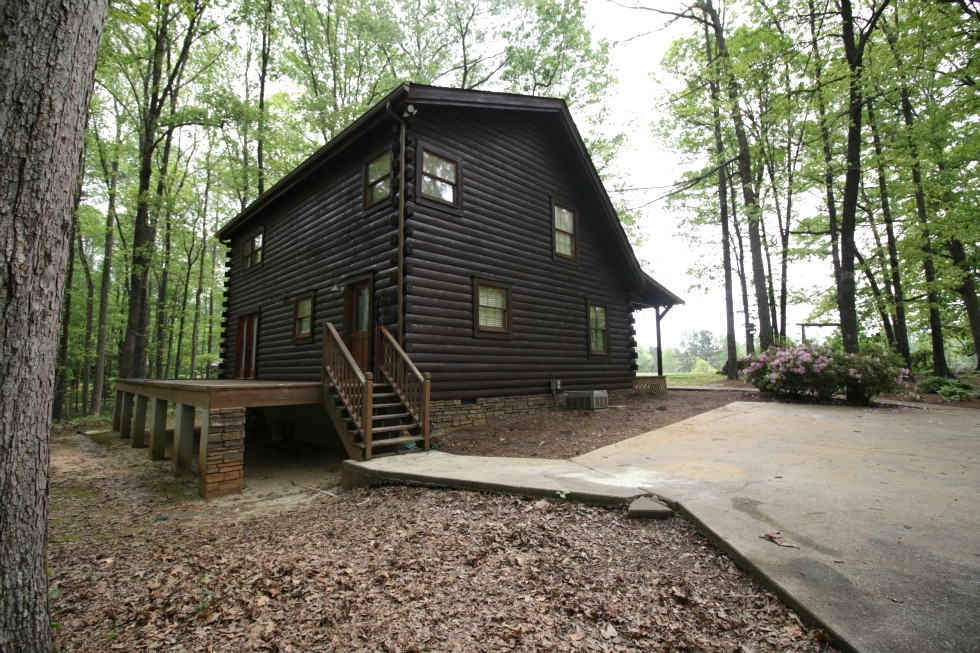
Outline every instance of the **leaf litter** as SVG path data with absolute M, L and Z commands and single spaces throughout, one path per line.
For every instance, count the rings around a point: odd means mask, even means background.
M 808 630 L 797 616 L 681 519 L 642 521 L 626 519 L 625 511 L 560 501 L 412 487 L 344 490 L 328 485 L 311 492 L 290 486 L 302 500 L 270 500 L 275 509 L 240 510 L 241 497 L 208 502 L 150 493 L 155 473 L 166 479 L 169 472 L 118 441 L 107 449 L 84 440 L 64 448 L 53 438 L 51 521 L 49 531 L 50 603 L 57 647 L 65 653 L 113 651 L 208 652 L 268 651 L 295 653 L 311 651 L 671 651 L 834 651 L 826 634 Z

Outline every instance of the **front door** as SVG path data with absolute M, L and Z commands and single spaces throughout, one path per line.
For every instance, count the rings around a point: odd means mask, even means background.
M 258 313 L 254 312 L 239 317 L 238 324 L 236 354 L 236 369 L 235 378 L 246 379 L 254 379 L 255 375 L 257 348 L 257 327 Z
M 347 345 L 354 359 L 362 371 L 370 371 L 371 300 L 369 280 L 363 280 L 348 285 L 345 318 Z

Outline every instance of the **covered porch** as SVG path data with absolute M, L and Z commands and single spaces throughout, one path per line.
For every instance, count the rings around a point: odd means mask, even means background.
M 167 416 L 170 403 L 175 405 L 172 465 L 175 474 L 190 474 L 194 450 L 195 418 L 197 410 L 201 410 L 201 430 L 199 452 L 199 495 L 206 499 L 240 492 L 242 488 L 246 408 L 322 404 L 322 384 L 316 381 L 218 380 L 177 380 L 121 379 L 117 382 L 113 427 L 124 438 L 130 438 L 133 447 L 148 447 L 150 460 L 164 460 Z

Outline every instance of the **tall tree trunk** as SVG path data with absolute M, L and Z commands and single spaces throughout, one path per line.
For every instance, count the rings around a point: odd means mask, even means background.
M 840 311 L 839 287 L 841 276 L 841 264 L 839 248 L 839 224 L 834 185 L 833 154 L 830 130 L 823 90 L 823 61 L 818 42 L 818 32 L 816 24 L 817 13 L 815 9 L 813 0 L 808 0 L 809 24 L 814 66 L 814 81 L 816 86 L 817 110 L 824 166 L 823 177 L 831 246 L 831 253 L 835 284 L 835 303 Z
M 737 149 L 737 168 L 741 183 L 745 215 L 748 226 L 750 252 L 752 261 L 753 283 L 758 310 L 760 347 L 764 350 L 773 345 L 773 337 L 760 228 L 761 214 L 753 184 L 750 148 L 739 103 L 740 97 L 740 88 L 730 69 L 727 47 L 723 26 L 711 0 L 699 0 L 695 5 L 704 13 L 713 29 L 718 58 L 724 67 L 724 76 L 730 107 L 731 118 L 736 136 Z
M 108 192 L 108 200 L 103 261 L 101 275 L 99 312 L 97 334 L 95 369 L 90 412 L 91 416 L 98 416 L 101 410 L 106 364 L 106 354 L 109 300 L 110 294 L 114 239 L 114 227 L 116 220 L 116 210 L 119 163 L 118 149 L 122 138 L 122 122 L 117 119 L 116 136 L 111 164 L 107 164 L 100 147 L 100 158 Z
M 264 146 L 266 131 L 266 107 L 265 98 L 271 48 L 271 38 L 273 11 L 273 0 L 268 0 L 263 21 L 260 63 L 259 96 L 259 119 L 257 141 L 258 195 L 263 195 L 265 188 Z
M 204 279 L 204 269 L 207 256 L 208 226 L 208 216 L 211 181 L 210 148 L 209 148 L 206 173 L 202 215 L 202 237 L 197 286 L 195 293 L 194 316 L 192 331 L 190 361 L 190 378 L 196 378 L 196 363 L 199 340 L 199 330 L 201 314 L 201 303 Z
M 905 363 L 907 368 L 911 369 L 911 356 L 906 318 L 905 297 L 901 279 L 893 216 L 891 211 L 890 196 L 887 185 L 883 157 L 883 148 L 877 125 L 873 102 L 869 99 L 866 103 L 869 126 L 876 155 L 878 183 L 882 215 L 886 228 L 886 240 L 892 291 L 894 296 L 895 318 L 893 322 L 896 346 Z
M 745 258 L 744 243 L 739 224 L 735 197 L 734 178 L 726 169 L 729 186 L 731 202 L 731 216 L 738 246 L 736 256 L 737 272 L 739 277 L 743 312 L 743 317 L 746 348 L 746 354 L 755 354 L 754 339 L 754 330 L 751 320 L 750 306 L 748 297 L 747 276 L 745 268 Z
M 91 365 L 91 343 L 93 327 L 94 297 L 94 285 L 89 264 L 85 255 L 83 239 L 79 231 L 77 237 L 78 252 L 86 282 L 87 293 L 84 342 L 83 352 L 82 373 L 81 408 L 82 414 L 89 415 L 89 389 Z
M 0 3 L 0 157 L 0 249 L 4 262 L 0 269 L 0 615 L 0 651 L 48 652 L 52 649 L 46 566 L 47 503 L 49 440 L 59 321 L 62 307 L 66 256 L 71 234 L 73 199 L 95 66 L 106 9 L 106 0 L 64 0 L 55 4 L 42 0 Z
M 895 341 L 895 337 L 892 324 L 888 314 L 882 292 L 870 266 L 860 252 L 856 250 L 855 254 L 862 271 L 866 278 L 872 291 L 873 298 L 885 331 L 888 344 L 893 345 Z
M 72 221 L 69 234 L 68 265 L 64 289 L 63 310 L 60 321 L 61 329 L 59 340 L 57 366 L 55 374 L 55 380 L 54 397 L 52 409 L 52 418 L 56 421 L 67 419 L 69 415 L 67 396 L 69 375 L 68 362 L 68 355 L 71 313 L 72 309 L 72 288 L 74 268 L 74 234 L 76 227 L 76 215 L 79 202 L 77 187 L 72 210 Z
M 183 277 L 183 286 L 182 299 L 178 305 L 178 309 L 180 313 L 177 332 L 177 342 L 174 371 L 174 378 L 180 378 L 180 367 L 182 359 L 182 351 L 184 335 L 184 330 L 186 315 L 186 308 L 189 291 L 190 277 L 195 259 L 193 255 L 194 242 L 192 241 L 191 246 L 191 250 L 188 254 L 187 263 Z
M 963 243 L 954 237 L 947 241 L 947 247 L 954 264 L 960 269 L 963 276 L 962 283 L 956 288 L 963 299 L 969 322 L 972 340 L 977 361 L 976 369 L 980 372 L 980 305 L 977 294 L 975 274 L 968 261 Z
M 917 145 L 912 135 L 914 119 L 908 88 L 903 85 L 901 89 L 901 109 L 907 133 L 907 141 L 912 161 L 911 169 L 913 178 L 916 212 L 922 231 L 924 259 L 923 263 L 929 306 L 929 319 L 933 359 L 933 375 L 939 377 L 954 378 L 946 362 L 943 332 L 940 311 L 940 298 L 936 286 L 936 277 L 928 216 Z
M 719 109 L 720 98 L 719 85 L 714 75 L 709 80 L 709 85 L 712 102 L 713 127 L 716 159 L 718 163 L 718 195 L 719 209 L 722 232 L 724 285 L 725 289 L 727 357 L 727 378 L 731 380 L 738 378 L 738 366 L 735 333 L 732 279 L 731 248 L 729 229 L 728 206 L 728 182 L 726 176 L 726 166 L 721 163 L 726 159 L 721 124 L 721 115 Z M 709 64 L 713 59 L 711 40 L 707 25 L 704 28 L 706 60 Z
M 171 217 L 168 211 L 165 218 L 164 255 L 162 267 L 159 278 L 156 308 L 156 333 L 155 378 L 161 379 L 169 377 L 169 345 L 165 354 L 165 332 L 167 325 L 167 300 L 172 243 L 172 224 Z

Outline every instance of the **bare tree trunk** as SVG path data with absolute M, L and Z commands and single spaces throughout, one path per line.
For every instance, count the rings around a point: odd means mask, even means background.
M 85 254 L 83 240 L 80 232 L 76 233 L 79 257 L 85 277 L 87 290 L 85 329 L 83 354 L 82 371 L 81 412 L 85 415 L 89 414 L 89 387 L 91 367 L 91 343 L 93 327 L 94 295 L 94 286 L 89 265 Z
M 49 442 L 59 320 L 62 306 L 66 257 L 72 226 L 72 205 L 98 48 L 106 12 L 106 0 L 26 0 L 0 5 L 0 154 L 0 249 L 4 262 L 0 269 L 0 480 L 0 625 L 0 650 L 45 653 L 51 650 L 51 630 L 47 607 L 46 542 Z
M 161 379 L 169 377 L 169 347 L 167 347 L 167 354 L 165 358 L 164 345 L 166 340 L 165 333 L 167 318 L 167 299 L 172 242 L 172 231 L 171 218 L 168 212 L 165 221 L 164 257 L 159 279 L 156 309 L 156 337 L 155 378 Z
M 879 286 L 872 270 L 863 256 L 856 249 L 855 253 L 858 263 L 870 286 L 881 321 L 886 334 L 886 338 L 889 345 L 894 344 L 895 338 L 893 327 L 886 308 L 886 304 L 883 299 L 883 294 Z
M 753 329 L 750 312 L 745 264 L 744 242 L 742 237 L 738 219 L 733 176 L 726 171 L 728 180 L 731 200 L 731 217 L 738 245 L 736 256 L 737 272 L 739 277 L 743 311 L 745 340 L 746 344 L 746 353 L 751 354 L 755 353 Z
M 99 153 L 108 192 L 108 205 L 106 219 L 105 239 L 100 292 L 100 299 L 97 336 L 95 369 L 90 414 L 97 417 L 101 410 L 106 364 L 106 352 L 108 321 L 108 308 L 111 285 L 111 277 L 114 241 L 114 227 L 116 219 L 116 209 L 119 166 L 118 148 L 122 137 L 122 122 L 117 119 L 116 135 L 111 165 L 107 164 L 101 148 Z
M 263 23 L 260 62 L 259 97 L 259 119 L 257 141 L 258 195 L 263 195 L 265 188 L 264 141 L 265 143 L 266 114 L 265 97 L 271 49 L 271 36 L 273 12 L 273 0 L 268 0 Z
M 721 119 L 719 108 L 720 97 L 719 86 L 716 78 L 712 76 L 709 82 L 712 104 L 713 126 L 716 159 L 718 163 L 718 197 L 722 234 L 724 283 L 725 289 L 727 356 L 727 379 L 738 379 L 738 366 L 735 333 L 730 242 L 728 210 L 728 182 L 726 176 L 726 166 L 721 164 L 724 160 L 725 150 L 722 136 Z M 709 64 L 713 59 L 711 40 L 707 25 L 704 28 L 706 60 Z
M 877 171 L 879 192 L 883 219 L 886 227 L 886 238 L 892 290 L 894 298 L 895 316 L 893 323 L 897 348 L 907 367 L 911 370 L 911 355 L 907 328 L 905 298 L 901 278 L 897 248 L 897 241 L 894 231 L 890 200 L 882 157 L 883 150 L 880 135 L 878 131 L 873 102 L 869 99 L 866 104 L 869 126 L 877 159 Z
M 197 286 L 195 294 L 194 317 L 192 330 L 190 364 L 190 378 L 196 378 L 196 362 L 199 340 L 199 330 L 201 314 L 201 303 L 204 279 L 204 269 L 207 256 L 208 224 L 208 216 L 211 181 L 211 166 L 207 165 L 202 214 L 202 237 Z M 206 163 L 210 164 L 210 147 Z M 261 185 L 261 171 L 260 173 L 260 187 Z
M 969 264 L 963 243 L 956 238 L 952 238 L 946 243 L 954 264 L 962 271 L 963 279 L 957 290 L 963 299 L 969 322 L 974 351 L 978 361 L 976 368 L 980 372 L 980 304 L 978 298 L 974 271 Z
M 750 250 L 752 261 L 753 283 L 758 310 L 760 347 L 764 350 L 773 345 L 772 326 L 759 222 L 761 218 L 756 193 L 753 185 L 750 148 L 739 103 L 739 87 L 729 68 L 725 73 L 731 116 L 738 148 L 737 167 L 741 183 L 743 199 L 748 226 Z M 718 57 L 728 66 L 728 54 L 723 26 L 711 0 L 698 0 L 696 5 L 707 17 L 713 29 Z
M 61 330 L 59 339 L 57 364 L 55 376 L 54 396 L 52 410 L 52 419 L 57 422 L 66 419 L 70 413 L 67 398 L 69 371 L 68 366 L 68 354 L 70 323 L 72 304 L 72 288 L 74 268 L 74 245 L 75 215 L 74 210 L 77 206 L 77 200 L 73 206 L 72 221 L 69 235 L 68 264 L 64 289 L 63 310 L 60 320 Z

